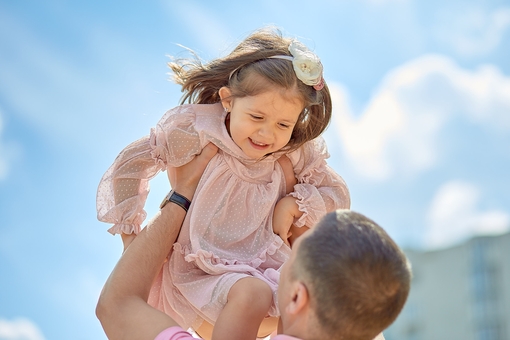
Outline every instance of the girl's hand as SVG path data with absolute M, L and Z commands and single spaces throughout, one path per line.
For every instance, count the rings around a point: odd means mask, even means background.
M 295 219 L 301 217 L 303 213 L 299 209 L 298 205 L 295 198 L 291 196 L 286 196 L 279 201 L 276 205 L 273 215 L 273 231 L 290 247 L 289 237 L 293 234 L 289 231 Z

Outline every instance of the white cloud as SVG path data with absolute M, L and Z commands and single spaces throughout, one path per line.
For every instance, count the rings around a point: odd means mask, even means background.
M 45 338 L 42 333 L 39 329 L 36 324 L 29 320 L 25 318 L 19 318 L 11 320 L 8 320 L 0 318 L 0 340 L 44 340 Z
M 472 184 L 460 181 L 451 181 L 441 186 L 437 191 L 430 205 L 427 219 L 428 224 L 425 236 L 425 245 L 429 248 L 434 248 L 445 247 L 466 239 L 473 235 L 484 235 L 499 234 L 510 230 L 510 215 L 504 211 L 498 210 L 484 210 L 480 209 L 479 204 L 481 193 L 479 189 Z
M 448 57 L 436 55 L 424 55 L 389 72 L 371 99 L 359 118 L 355 118 L 349 105 L 348 93 L 341 85 L 331 84 L 334 111 L 333 122 L 341 139 L 347 157 L 360 175 L 376 180 L 384 180 L 396 175 L 412 175 L 430 168 L 435 165 L 438 158 L 437 138 L 443 127 L 454 118 L 462 118 L 490 129 L 510 130 L 510 78 L 504 76 L 496 67 L 488 65 L 482 66 L 475 71 L 461 69 Z
M 340 86 L 332 84 L 330 88 L 333 97 L 334 117 L 334 123 L 338 131 L 347 155 L 362 175 L 375 178 L 384 178 L 388 177 L 391 171 L 391 166 L 385 158 L 386 148 L 386 144 L 392 135 L 403 129 L 405 116 L 398 104 L 391 95 L 387 93 L 373 101 L 365 111 L 359 120 L 355 120 L 352 116 L 348 103 L 347 91 Z
M 434 30 L 438 40 L 451 47 L 459 54 L 469 56 L 478 56 L 485 55 L 491 52 L 499 46 L 503 37 L 510 25 L 510 7 L 503 7 L 490 11 L 480 8 L 469 7 L 464 4 L 462 9 L 455 8 L 455 12 L 451 11 L 445 11 L 440 15 L 439 22 Z

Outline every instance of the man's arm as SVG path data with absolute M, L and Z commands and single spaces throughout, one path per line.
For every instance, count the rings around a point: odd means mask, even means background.
M 109 339 L 153 339 L 163 330 L 172 326 L 177 326 L 176 322 L 167 315 L 147 304 L 148 297 L 153 280 L 159 272 L 177 236 L 186 213 L 184 209 L 178 205 L 169 203 L 165 205 L 131 243 L 122 256 L 104 286 L 97 305 L 96 312 L 105 332 Z M 172 189 L 191 200 L 199 180 L 209 161 L 217 153 L 217 148 L 210 143 L 193 161 L 180 168 L 169 169 L 169 175 L 174 185 Z

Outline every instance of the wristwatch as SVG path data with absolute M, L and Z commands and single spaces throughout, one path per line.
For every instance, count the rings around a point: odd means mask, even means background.
M 191 202 L 185 197 L 181 195 L 173 190 L 171 190 L 160 204 L 160 209 L 161 209 L 169 202 L 175 203 L 181 207 L 187 212 L 190 206 Z

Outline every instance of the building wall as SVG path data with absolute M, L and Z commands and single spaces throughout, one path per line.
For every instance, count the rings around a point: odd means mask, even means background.
M 457 340 L 510 340 L 510 233 L 498 236 L 477 237 L 451 248 L 425 252 L 409 250 L 405 252 L 412 264 L 414 276 L 409 298 L 400 316 L 384 333 L 387 340 Z

